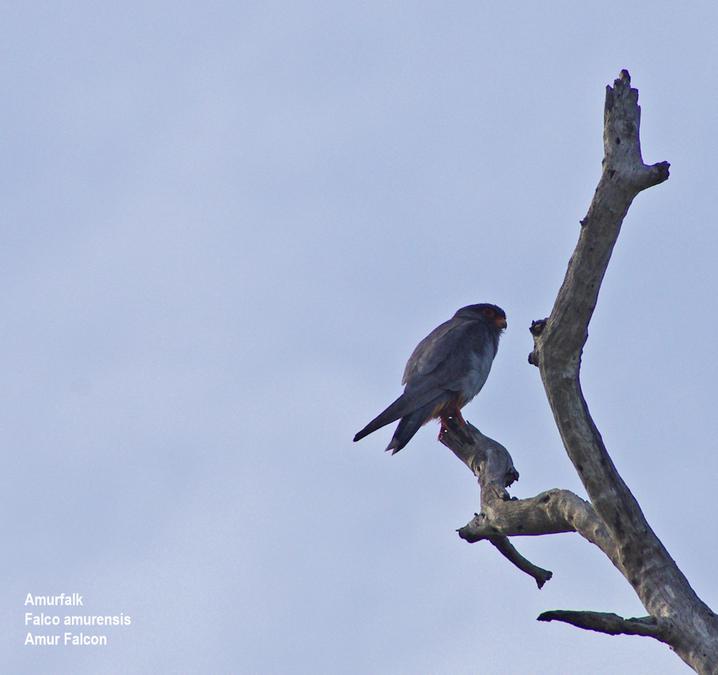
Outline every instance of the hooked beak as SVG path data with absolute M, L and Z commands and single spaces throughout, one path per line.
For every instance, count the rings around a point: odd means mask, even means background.
M 506 329 L 507 327 L 507 322 L 506 318 L 502 317 L 496 317 L 495 321 L 494 321 L 496 326 L 500 329 Z

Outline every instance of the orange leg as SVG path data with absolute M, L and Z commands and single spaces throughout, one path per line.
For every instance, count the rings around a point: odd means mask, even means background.
M 462 415 L 458 401 L 454 401 L 447 405 L 440 413 L 441 426 L 439 436 L 448 428 L 448 420 L 452 418 L 458 421 L 462 426 L 466 426 L 466 422 Z

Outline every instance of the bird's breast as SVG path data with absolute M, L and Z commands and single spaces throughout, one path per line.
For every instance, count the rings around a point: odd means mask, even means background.
M 477 395 L 484 385 L 488 377 L 496 351 L 487 346 L 484 350 L 472 352 L 469 361 L 469 366 L 464 376 L 461 387 L 463 396 L 466 404 Z

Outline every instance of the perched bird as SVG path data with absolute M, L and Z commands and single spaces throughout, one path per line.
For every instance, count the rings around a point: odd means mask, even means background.
M 404 393 L 354 436 L 355 442 L 378 429 L 399 419 L 401 419 L 386 450 L 394 454 L 403 448 L 424 423 L 439 417 L 445 427 L 448 418 L 453 417 L 465 424 L 460 410 L 479 393 L 485 383 L 498 348 L 499 337 L 507 325 L 505 312 L 494 304 L 474 304 L 459 309 L 451 319 L 441 324 L 417 345 L 407 363 L 402 381 L 405 386 Z

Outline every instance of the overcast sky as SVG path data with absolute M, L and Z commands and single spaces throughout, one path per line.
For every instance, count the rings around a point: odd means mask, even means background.
M 503 675 L 592 673 L 679 674 L 688 670 L 665 646 L 647 639 L 603 636 L 534 620 L 545 609 L 590 609 L 634 616 L 645 613 L 632 590 L 600 552 L 574 534 L 514 541 L 521 552 L 555 574 L 541 592 L 487 544 L 466 545 L 454 533 L 478 508 L 478 491 L 470 473 L 436 439 L 437 423 L 428 424 L 395 458 L 383 453 L 391 427 L 353 445 L 353 434 L 399 394 L 404 363 L 419 339 L 465 304 L 490 301 L 505 308 L 509 323 L 487 385 L 463 414 L 509 448 L 522 478 L 511 493 L 522 498 L 556 486 L 584 493 L 559 441 L 536 369 L 528 365 L 530 321 L 548 315 L 600 174 L 604 88 L 626 67 L 640 91 L 644 159 L 671 162 L 671 179 L 639 196 L 627 217 L 601 293 L 583 362 L 583 387 L 610 453 L 652 525 L 704 601 L 717 609 L 715 484 L 718 473 L 715 345 L 718 285 L 715 180 L 718 61 L 718 6 L 712 2 L 589 2 L 516 3 L 166 2 L 92 3 L 75 0 L 1 3 L 1 157 L 0 334 L 3 540 L 0 650 L 6 673 Z M 107 647 L 25 647 L 24 596 L 76 591 L 84 595 L 83 614 L 130 614 L 132 626 L 107 629 Z

